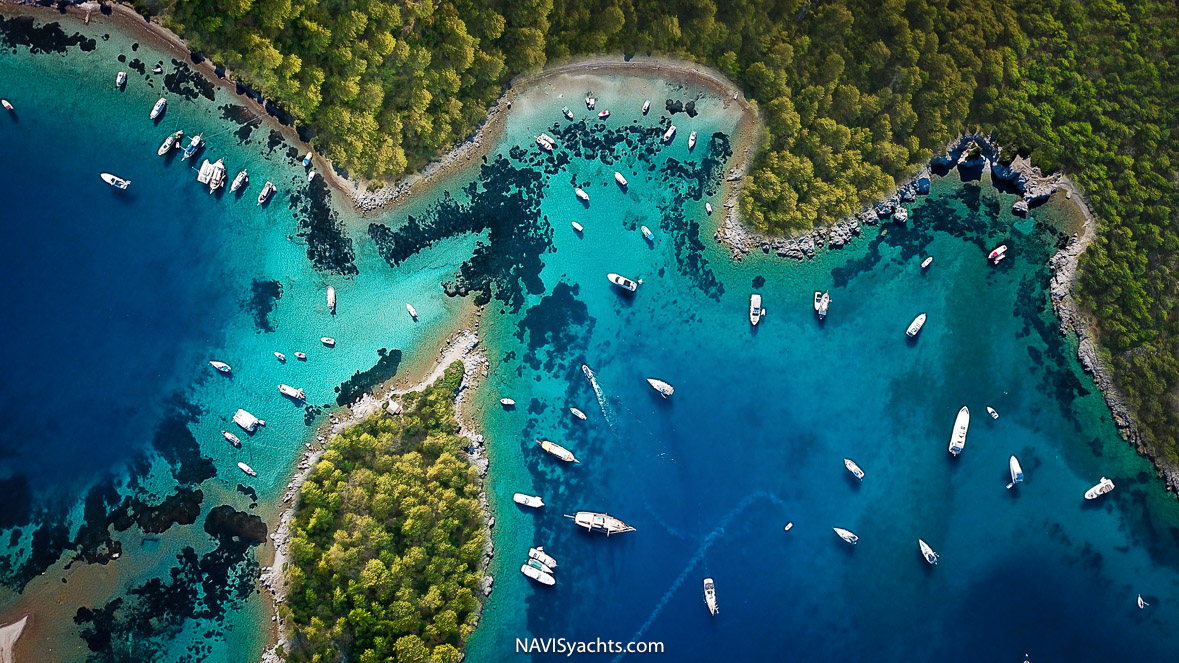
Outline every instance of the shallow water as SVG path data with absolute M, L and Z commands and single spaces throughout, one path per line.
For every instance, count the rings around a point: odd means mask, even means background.
M 1061 211 L 1047 206 L 1020 223 L 1007 212 L 1013 199 L 984 183 L 939 177 L 905 226 L 870 228 L 849 247 L 800 264 L 758 254 L 736 264 L 712 239 L 704 201 L 722 211 L 721 183 L 736 112 L 698 90 L 647 79 L 594 76 L 557 78 L 516 103 L 500 146 L 479 166 L 372 220 L 337 211 L 323 185 L 307 187 L 295 150 L 265 129 L 242 130 L 237 97 L 217 89 L 206 99 L 175 62 L 167 116 L 155 127 L 146 117 L 164 82 L 134 73 L 125 93 L 112 89 L 119 54 L 153 64 L 159 56 L 96 24 L 94 49 L 33 56 L 22 46 L 0 58 L 0 89 L 19 114 L 0 118 L 0 149 L 25 165 L 11 173 L 4 224 L 11 315 L 2 340 L 13 352 L 0 386 L 6 415 L 0 419 L 0 575 L 10 591 L 59 581 L 36 575 L 63 554 L 107 562 L 119 589 L 70 595 L 84 618 L 56 632 L 69 660 L 97 653 L 163 660 L 257 658 L 268 617 L 254 586 L 256 514 L 272 519 L 294 462 L 323 410 L 306 410 L 275 392 L 279 381 L 306 388 L 311 405 L 335 407 L 339 386 L 356 372 L 427 359 L 466 301 L 489 302 L 481 331 L 494 368 L 471 413 L 484 422 L 493 460 L 488 492 L 496 508 L 496 587 L 470 649 L 471 661 L 497 661 L 516 656 L 516 637 L 660 641 L 674 660 L 848 659 L 870 650 L 878 660 L 1155 660 L 1179 649 L 1169 602 L 1178 585 L 1179 510 L 1142 459 L 1118 439 L 1107 410 L 1058 330 L 1047 299 L 1047 259 L 1065 238 Z M 207 131 L 207 155 L 250 170 L 252 183 L 242 199 L 205 194 L 186 161 L 158 159 L 153 150 L 174 126 Z M 562 515 L 580 509 L 609 510 L 639 531 L 608 539 L 579 532 Z M 533 544 L 543 544 L 560 562 L 556 589 L 536 589 L 516 570 Z M 236 452 L 218 434 L 238 406 L 269 422 Z M 966 451 L 955 461 L 945 451 L 954 415 L 964 403 L 974 414 Z M 564 443 L 584 462 L 564 468 L 534 447 L 537 436 Z M 702 603 L 701 578 L 715 577 L 722 613 L 710 618 Z M 634 296 L 621 295 L 603 276 L 612 270 L 645 281 Z M 1092 504 L 1080 495 L 1103 474 L 1118 483 L 1116 492 Z M 749 292 L 762 292 L 769 315 L 755 330 L 747 321 Z M 818 324 L 810 307 L 813 290 L 831 289 L 831 315 Z M 543 495 L 548 507 L 524 513 L 510 501 L 516 490 Z M 108 169 L 134 181 L 125 195 L 109 190 L 95 175 Z M 1006 491 L 1008 455 L 1021 459 L 1028 482 Z M 613 117 L 599 124 L 580 101 L 590 89 Z M 904 340 L 904 326 L 923 310 L 931 319 L 915 343 Z M 266 178 L 279 184 L 280 194 L 264 209 L 252 202 Z M 645 385 L 647 375 L 669 380 L 678 391 L 666 402 Z M 604 398 L 599 404 L 578 368 L 585 361 L 597 372 Z M 1012 246 L 1011 257 L 994 269 L 983 258 L 999 242 Z M 917 554 L 917 537 L 929 541 L 942 557 L 932 569 Z M 557 154 L 545 157 L 532 142 L 542 130 L 558 139 Z M 663 109 L 667 98 L 698 103 L 696 118 Z M 831 526 L 848 527 L 862 538 L 854 549 L 835 538 Z M 847 455 L 868 472 L 861 486 L 842 468 Z M 218 376 L 204 363 L 216 357 L 234 365 L 233 377 Z M 323 292 L 330 283 L 340 295 L 337 315 L 327 313 Z M 658 141 L 669 120 L 681 129 L 670 146 Z M 64 575 L 82 582 L 92 564 L 79 564 Z M 259 470 L 255 480 L 237 472 L 239 459 Z M 573 197 L 574 184 L 591 194 L 588 208 Z M 513 412 L 497 407 L 504 394 L 520 402 Z M 1133 605 L 1139 591 L 1154 605 L 1143 612 Z M 617 169 L 631 182 L 624 192 L 612 182 Z M 416 325 L 404 314 L 407 301 L 422 314 Z M 690 153 L 685 140 L 695 127 L 701 143 Z M 567 407 L 584 409 L 590 421 L 573 420 Z M 28 33 L 8 24 L 8 41 Z

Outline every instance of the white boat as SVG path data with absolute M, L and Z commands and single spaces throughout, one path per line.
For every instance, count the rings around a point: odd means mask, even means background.
M 306 168 L 306 167 L 310 166 L 312 159 L 312 152 L 308 151 L 305 155 L 302 161 L 302 165 Z
M 622 533 L 635 531 L 634 527 L 628 525 L 619 519 L 604 513 L 580 511 L 573 515 L 565 514 L 565 517 L 573 519 L 575 524 L 586 529 L 591 532 L 602 532 L 607 534 Z
M 667 398 L 674 394 L 674 387 L 665 381 L 653 378 L 646 378 L 648 384 L 665 398 Z
M 544 506 L 544 503 L 541 497 L 537 496 L 533 496 L 518 492 L 514 494 L 513 499 L 517 504 L 533 508 L 539 508 Z
M 697 140 L 697 131 L 693 130 L 690 134 L 688 140 L 688 147 L 689 151 L 693 150 L 696 144 Z
M 316 171 L 312 171 L 308 173 L 307 181 L 310 182 L 314 181 L 314 180 L 317 175 Z
M 122 88 L 126 83 L 127 79 L 127 75 L 125 71 L 118 71 L 116 78 L 116 88 Z
M 276 192 L 277 188 L 271 181 L 267 181 L 259 195 L 257 201 L 257 205 L 263 205 L 269 200 L 272 194 Z
M 222 159 L 218 159 L 215 163 L 210 163 L 208 159 L 205 159 L 198 172 L 197 181 L 208 186 L 211 194 L 224 185 L 225 175 L 225 167 Z
M 706 578 L 703 580 L 704 594 L 704 600 L 711 614 L 714 615 L 718 614 L 719 610 L 716 598 L 715 585 L 712 578 Z
M 619 172 L 615 170 L 614 176 L 617 183 L 620 187 L 625 188 L 629 185 L 625 177 Z
M 642 108 L 642 112 L 644 116 L 645 115 L 648 114 L 650 107 L 651 103 L 650 100 L 646 100 Z
M 161 64 L 157 63 L 158 64 L 153 67 L 153 73 L 157 74 L 161 74 L 163 72 L 163 68 Z
M 999 413 L 990 406 L 986 406 L 986 409 L 992 418 L 997 420 L 999 417 Z
M 406 309 L 408 313 L 412 320 L 416 321 L 418 318 L 418 314 L 416 310 L 412 305 L 407 303 L 406 305 Z
M 919 538 L 919 547 L 922 555 L 927 562 L 931 565 L 936 565 L 938 562 L 938 554 L 923 540 Z
M 784 527 L 784 531 L 790 531 L 793 527 L 794 525 L 792 521 L 787 523 Z
M 326 301 L 330 314 L 334 315 L 336 311 L 336 292 L 333 286 L 329 285 L 326 290 Z
M 578 233 L 584 233 L 584 227 L 579 223 L 575 221 L 571 223 L 572 228 Z
M 569 407 L 570 413 L 577 418 L 584 421 L 587 420 L 587 416 L 584 412 L 579 409 L 574 407 Z
M 1024 479 L 1024 474 L 1020 464 L 1016 456 L 1012 455 L 1009 459 L 1009 466 L 1011 481 L 1007 486 L 1007 490 L 1018 484 L 1023 483 Z
M 654 236 L 652 232 L 646 225 L 641 226 L 641 232 L 643 236 L 647 241 L 652 242 L 654 241 Z
M 201 147 L 203 135 L 198 133 L 191 140 L 188 146 L 186 146 L 182 155 L 182 160 L 185 160 L 194 155 Z
M 543 450 L 565 462 L 580 463 L 578 459 L 575 458 L 574 454 L 567 449 L 559 445 L 548 440 L 536 440 Z
M 100 177 L 104 182 L 113 187 L 122 190 L 126 190 L 129 186 L 131 182 L 130 181 L 109 173 L 100 173 Z
M 595 378 L 595 374 L 586 364 L 582 364 L 581 368 L 586 378 L 593 382 Z
M 7 100 L 5 99 L 0 99 L 0 105 L 2 105 L 4 109 L 9 110 L 7 111 L 13 112 L 14 108 L 12 104 Z
M 589 195 L 584 190 L 579 187 L 575 187 L 575 194 L 578 199 L 585 203 L 589 203 Z
M 665 144 L 670 142 L 675 135 L 677 129 L 675 125 L 671 125 L 664 134 L 662 140 Z
M 585 102 L 588 110 L 593 110 L 596 104 L 596 99 L 589 96 L 585 97 Z
M 336 343 L 335 339 L 331 337 L 321 337 L 321 341 L 325 346 L 330 347 L 334 347 Z
M 915 317 L 906 330 L 906 335 L 910 338 L 916 337 L 921 330 L 926 321 L 927 317 L 927 313 L 922 313 Z
M 610 111 L 608 110 L 604 110 L 598 113 L 599 120 L 600 119 L 605 119 L 609 117 L 610 115 Z
M 1085 499 L 1091 500 L 1111 492 L 1115 487 L 1114 483 L 1109 479 L 1105 477 L 1102 477 L 1099 483 L 1090 488 L 1084 495 Z
M 248 465 L 243 462 L 238 462 L 237 465 L 240 470 L 249 476 L 256 477 L 257 473 Z
M 858 536 L 846 529 L 837 527 L 833 527 L 833 531 L 843 540 L 854 545 L 858 542 Z
M 280 352 L 276 351 L 273 353 L 280 363 L 285 363 L 286 361 L 286 355 Z
M 209 362 L 214 368 L 220 372 L 225 373 L 231 372 L 231 367 L 227 363 L 219 361 L 214 360 Z
M 752 325 L 756 326 L 759 324 L 761 317 L 765 315 L 765 310 L 762 306 L 762 296 L 757 293 L 752 293 L 750 299 L 749 318 Z
M 514 407 L 516 405 L 516 401 L 510 398 L 501 398 L 500 401 L 501 405 L 506 408 Z
M 864 471 L 853 461 L 849 458 L 845 458 L 844 461 L 845 468 L 850 472 L 858 479 L 862 481 L 865 475 Z
M 815 291 L 813 303 L 814 310 L 821 320 L 825 319 L 829 306 L 831 300 L 829 295 L 829 291 Z
M 607 276 L 609 281 L 615 285 L 634 293 L 642 282 L 642 280 L 635 281 L 615 273 L 609 273 Z
M 183 138 L 184 132 L 183 130 L 179 130 L 166 137 L 156 152 L 158 156 L 164 156 L 175 147 L 178 147 L 180 142 Z
M 1151 605 L 1142 598 L 1141 593 L 1137 597 L 1137 605 L 1141 610 L 1145 607 Z
M 296 400 L 305 401 L 306 397 L 303 389 L 297 389 L 289 385 L 283 384 L 279 384 L 278 389 L 283 395 Z
M 235 176 L 230 187 L 230 192 L 235 192 L 242 188 L 248 181 L 248 172 L 244 169 Z
M 233 421 L 244 430 L 251 433 L 255 431 L 258 426 L 265 426 L 265 421 L 257 418 L 243 409 L 238 409 L 233 416 Z
M 931 265 L 933 261 L 933 256 L 928 256 L 930 257 L 925 258 L 921 264 L 921 269 L 927 269 Z
M 160 98 L 155 104 L 150 114 L 150 119 L 153 120 L 157 119 L 164 112 L 166 105 L 166 98 Z
M 558 565 L 557 560 L 546 552 L 543 547 L 538 546 L 529 549 L 529 558 L 534 559 L 551 568 L 555 569 Z
M 306 361 L 307 357 L 305 353 L 301 352 L 295 352 L 294 355 L 296 359 L 302 361 Z
M 221 433 L 224 438 L 235 447 L 240 448 L 241 444 L 240 438 L 236 435 L 226 430 L 222 430 Z
M 535 139 L 537 145 L 542 149 L 548 152 L 552 152 L 555 146 L 555 143 L 551 142 L 551 138 L 544 134 L 542 134 Z M 549 138 L 548 141 L 544 139 Z
M 995 264 L 1002 260 L 1005 256 L 1007 251 L 1007 247 L 1005 244 L 997 247 L 988 254 L 988 260 Z
M 711 205 L 711 204 L 706 202 L 705 206 L 706 212 L 709 216 L 713 213 L 713 209 Z
M 567 106 L 562 108 L 562 112 L 565 117 L 570 120 L 574 120 L 574 115 L 572 111 L 569 110 Z
M 521 566 L 521 572 L 528 577 L 546 586 L 554 586 L 556 581 L 553 576 L 542 569 L 532 566 L 531 563 L 537 560 L 530 560 L 530 562 Z
M 952 434 L 949 446 L 949 453 L 954 456 L 958 456 L 962 451 L 965 445 L 970 421 L 970 414 L 967 406 L 963 406 L 959 411 L 956 417 Z

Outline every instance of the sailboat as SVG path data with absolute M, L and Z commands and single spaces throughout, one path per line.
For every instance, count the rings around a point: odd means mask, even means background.
M 835 527 L 833 529 L 836 534 L 843 540 L 854 545 L 858 542 L 858 536 L 853 533 L 849 530 L 843 528 Z
M 716 598 L 715 585 L 712 578 L 706 578 L 703 580 L 704 592 L 704 600 L 711 614 L 714 615 L 718 614 L 719 610 Z
M 939 556 L 924 540 L 920 539 L 919 538 L 919 547 L 924 558 L 931 565 L 937 565 Z
M 1009 459 L 1009 468 L 1011 477 L 1011 481 L 1005 488 L 1010 489 L 1014 486 L 1023 482 L 1024 480 L 1024 473 L 1016 456 L 1012 455 Z
M 219 361 L 214 360 L 209 362 L 215 369 L 222 373 L 230 373 L 232 369 L 227 363 Z
M 1141 610 L 1145 607 L 1150 605 L 1142 597 L 1140 593 L 1137 598 L 1137 605 Z
M 166 105 L 166 99 L 161 97 L 155 104 L 150 114 L 150 120 L 156 120 L 164 112 Z
M 674 393 L 674 387 L 668 383 L 662 380 L 653 378 L 647 378 L 648 384 L 665 398 L 671 397 Z
M 575 524 L 591 532 L 602 532 L 608 535 L 636 531 L 634 527 L 628 525 L 619 519 L 604 513 L 584 511 L 578 511 L 575 515 L 563 514 L 568 518 L 574 519 Z
M 573 453 L 561 446 L 548 440 L 536 440 L 543 450 L 563 461 L 574 463 L 580 463 Z

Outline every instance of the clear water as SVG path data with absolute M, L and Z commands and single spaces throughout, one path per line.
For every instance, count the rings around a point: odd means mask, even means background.
M 850 660 L 870 651 L 876 660 L 1159 660 L 1179 649 L 1169 597 L 1177 593 L 1179 510 L 1143 460 L 1118 438 L 1103 403 L 1059 334 L 1048 303 L 1046 262 L 1064 236 L 1062 213 L 1049 207 L 1020 223 L 1007 212 L 1013 199 L 984 183 L 939 178 L 905 225 L 869 230 L 849 247 L 800 264 L 758 254 L 736 264 L 713 240 L 705 200 L 722 212 L 719 182 L 737 114 L 701 91 L 649 79 L 597 76 L 559 78 L 518 100 L 499 147 L 481 164 L 374 220 L 336 210 L 336 233 L 300 234 L 300 221 L 332 225 L 323 189 L 308 188 L 294 149 L 257 128 L 242 142 L 221 107 L 241 101 L 226 91 L 187 101 L 171 93 L 167 115 L 156 127 L 146 117 L 162 83 L 133 73 L 125 93 L 112 88 L 120 53 L 152 64 L 161 57 L 109 27 L 66 25 L 96 37 L 95 50 L 33 55 L 20 46 L 0 57 L 0 89 L 19 114 L 0 118 L 0 150 L 23 165 L 9 172 L 3 228 L 10 303 L 2 340 L 12 351 L 0 384 L 0 478 L 5 611 L 59 583 L 60 569 L 30 580 L 45 557 L 84 551 L 119 503 L 142 513 L 187 483 L 204 491 L 196 516 L 157 535 L 134 525 L 111 536 L 124 553 L 105 567 L 118 581 L 70 594 L 54 636 L 72 661 L 98 650 L 160 660 L 255 658 L 265 643 L 266 606 L 253 591 L 254 550 L 211 538 L 207 518 L 221 504 L 272 521 L 295 459 L 322 414 L 296 406 L 276 393 L 279 381 L 305 388 L 313 406 L 335 405 L 335 386 L 376 364 L 380 349 L 402 350 L 402 363 L 429 357 L 465 302 L 446 291 L 490 299 L 481 332 L 493 367 L 471 413 L 484 424 L 493 457 L 488 487 L 496 512 L 495 588 L 470 648 L 471 661 L 516 659 L 516 637 L 661 641 L 673 660 Z M 207 131 L 207 155 L 250 170 L 252 183 L 242 200 L 207 195 L 186 162 L 156 158 L 154 149 L 174 126 Z M 563 515 L 581 509 L 609 511 L 639 530 L 611 539 L 578 532 Z M 538 588 L 516 571 L 536 543 L 559 559 L 557 588 Z M 269 423 L 236 452 L 218 434 L 239 406 Z M 591 89 L 613 114 L 607 124 L 569 125 L 558 112 L 565 104 L 588 121 L 581 99 Z M 974 414 L 966 451 L 955 461 L 945 453 L 954 414 L 964 404 Z M 535 448 L 536 437 L 568 445 L 583 463 L 564 468 Z M 176 568 L 208 580 L 199 597 L 164 590 Z M 107 607 L 114 621 L 103 628 L 71 623 L 77 607 Z M 633 298 L 622 295 L 604 279 L 607 271 L 645 280 Z M 310 261 L 307 242 L 342 252 L 351 240 L 352 260 Z M 721 614 L 709 617 L 700 590 L 706 575 L 716 579 Z M 747 321 L 749 293 L 761 292 L 769 314 L 756 330 Z M 831 289 L 831 313 L 821 325 L 810 308 L 814 289 Z M 541 494 L 549 506 L 523 512 L 510 501 L 514 491 Z M 695 119 L 662 110 L 666 98 L 699 100 Z M 1010 454 L 1020 456 L 1028 482 L 1005 491 Z M 283 292 L 266 314 L 254 284 L 277 281 Z M 1080 496 L 1104 474 L 1118 489 L 1095 503 Z M 542 130 L 558 137 L 558 155 L 543 159 L 532 140 Z M 280 194 L 264 209 L 252 202 L 266 178 L 279 185 Z M 98 565 L 81 563 L 65 573 L 71 587 L 88 582 Z M 648 375 L 671 381 L 677 394 L 666 402 L 645 384 Z M 905 341 L 904 327 L 920 311 L 930 317 L 917 342 Z M 120 195 L 96 178 L 108 169 L 134 182 Z M 597 372 L 604 396 L 599 404 L 578 366 L 585 361 Z M 1001 242 L 1013 249 L 998 269 L 985 265 L 985 253 Z M 917 554 L 918 537 L 942 554 L 934 569 Z M 861 537 L 855 549 L 836 539 L 831 526 L 848 527 Z M 217 375 L 204 363 L 216 357 L 234 365 L 233 378 Z M 328 315 L 323 292 L 330 283 L 340 295 L 337 316 Z M 670 146 L 657 144 L 669 117 L 681 130 Z M 861 486 L 842 466 L 850 456 L 868 473 Z M 247 480 L 234 466 L 242 459 L 260 472 Z M 572 195 L 576 183 L 592 196 L 587 208 Z M 521 403 L 513 412 L 498 409 L 505 394 Z M 612 182 L 617 169 L 631 182 L 625 193 Z M 404 313 L 408 301 L 422 314 L 416 326 Z M 690 154 L 685 141 L 693 128 L 702 140 Z M 589 422 L 572 419 L 570 405 L 587 412 Z M 1139 612 L 1138 592 L 1154 605 Z

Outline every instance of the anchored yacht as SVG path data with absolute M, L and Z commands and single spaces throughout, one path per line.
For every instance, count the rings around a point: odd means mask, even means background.
M 543 450 L 552 455 L 565 462 L 580 463 L 571 451 L 559 445 L 548 440 L 536 440 Z
M 328 285 L 326 291 L 326 300 L 329 311 L 330 314 L 334 315 L 336 311 L 336 302 L 337 304 L 336 292 L 334 286 Z
M 221 433 L 224 438 L 236 448 L 241 448 L 241 443 L 240 438 L 236 435 L 228 431 L 222 430 Z
M 922 313 L 915 317 L 906 330 L 907 337 L 912 338 L 916 337 L 921 330 L 926 321 L 927 317 L 927 313 Z
M 516 400 L 509 398 L 501 398 L 500 401 L 501 405 L 505 408 L 513 408 L 516 404 Z
M 677 129 L 674 124 L 668 128 L 664 134 L 662 139 L 665 144 L 670 142 L 676 134 Z
M 408 313 L 412 320 L 417 321 L 418 317 L 418 313 L 416 310 L 411 304 L 407 303 L 406 305 L 406 309 Z
M 278 390 L 285 396 L 300 401 L 305 401 L 306 397 L 303 389 L 297 389 L 291 386 L 284 384 L 278 384 Z
M 634 527 L 628 525 L 619 519 L 604 513 L 584 511 L 579 511 L 574 515 L 565 514 L 565 517 L 573 519 L 575 524 L 591 532 L 602 532 L 608 535 L 635 531 Z
M 164 112 L 166 105 L 166 99 L 161 97 L 155 104 L 150 114 L 150 120 L 156 120 Z
M 584 190 L 579 187 L 575 187 L 575 194 L 578 199 L 585 203 L 589 203 L 589 195 Z
M 765 310 L 762 306 L 762 296 L 757 293 L 752 293 L 750 299 L 749 318 L 752 325 L 757 326 L 761 319 L 765 314 Z
M 530 560 L 529 562 L 521 566 L 521 572 L 528 577 L 539 583 L 547 586 L 551 586 L 555 585 L 555 579 L 551 574 L 547 572 L 543 566 L 533 566 L 541 563 L 536 560 Z
M 1012 455 L 1009 459 L 1009 466 L 1011 481 L 1007 486 L 1007 490 L 1018 484 L 1023 483 L 1024 479 L 1024 474 L 1021 466 L 1016 456 Z
M 257 475 L 256 471 L 248 465 L 243 462 L 238 462 L 237 465 L 240 470 L 249 476 L 256 477 Z
M 558 565 L 557 560 L 547 553 L 542 546 L 538 546 L 529 549 L 529 558 L 534 559 L 551 568 L 555 569 Z
M 858 536 L 853 533 L 849 530 L 843 528 L 835 527 L 832 529 L 843 540 L 854 545 L 858 542 Z
M 256 430 L 258 426 L 265 426 L 265 421 L 257 418 L 243 409 L 238 409 L 233 416 L 233 421 L 240 427 L 247 432 L 252 433 Z
M 182 155 L 182 160 L 185 160 L 192 156 L 200 149 L 202 142 L 203 134 L 197 133 L 191 140 L 188 146 L 186 146 Z
M 1105 477 L 1102 477 L 1099 483 L 1089 489 L 1084 495 L 1085 499 L 1091 500 L 1111 492 L 1115 487 L 1114 483 L 1109 479 Z
M 541 497 L 537 496 L 533 496 L 518 492 L 513 495 L 513 500 L 518 504 L 532 508 L 539 508 L 544 506 L 544 503 Z
M 687 142 L 689 151 L 693 150 L 696 144 L 697 140 L 697 131 L 693 130 L 690 134 Z
M 184 131 L 181 129 L 167 136 L 160 146 L 157 151 L 157 156 L 163 156 L 173 149 L 179 147 L 180 143 L 184 135 Z
M 668 383 L 662 380 L 653 378 L 647 378 L 647 381 L 651 387 L 661 394 L 664 398 L 668 398 L 674 394 L 674 387 Z
M 321 337 L 321 342 L 327 347 L 335 347 L 336 343 L 335 339 L 331 337 Z
M 569 120 L 573 120 L 574 116 L 573 111 L 569 110 L 567 106 L 562 108 L 563 115 Z
M 862 481 L 865 475 L 863 471 L 855 462 L 848 458 L 844 458 L 844 462 L 845 468 L 850 472 L 858 479 Z
M 242 188 L 246 184 L 248 183 L 248 175 L 247 170 L 243 169 L 235 177 L 230 187 L 230 192 L 235 192 Z
M 628 187 L 628 183 L 625 177 L 619 172 L 615 170 L 614 176 L 616 181 L 618 185 L 624 189 Z
M 257 205 L 262 205 L 266 203 L 277 189 L 275 185 L 271 181 L 267 181 L 259 195 L 257 201 Z
M 637 288 L 643 281 L 640 278 L 637 282 L 628 278 L 615 273 L 609 273 L 607 276 L 610 282 L 622 288 L 631 292 L 635 292 Z
M 949 445 L 949 453 L 954 456 L 958 456 L 964 448 L 970 421 L 970 414 L 967 406 L 963 406 L 959 411 L 956 417 L 953 431 Z
M 719 610 L 716 598 L 715 585 L 712 578 L 706 578 L 703 580 L 704 592 L 704 600 L 711 614 L 714 615 L 718 614 Z
M 939 556 L 924 540 L 920 539 L 919 538 L 919 547 L 923 557 L 931 565 L 937 565 Z
M 829 291 L 815 291 L 813 304 L 814 309 L 820 320 L 824 320 L 827 314 L 830 302 Z
M 575 407 L 570 407 L 569 409 L 572 414 L 577 418 L 584 421 L 588 419 L 585 413 L 579 409 Z

